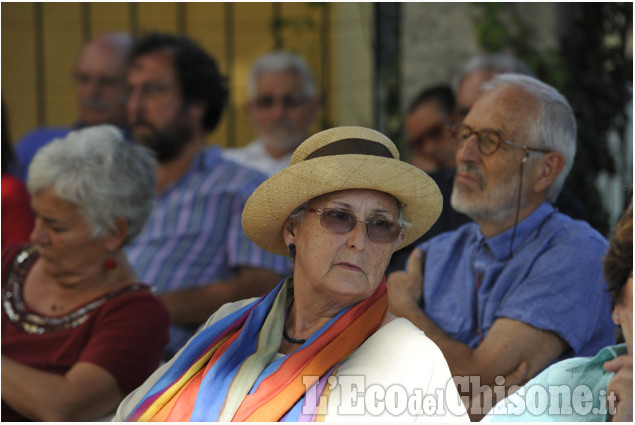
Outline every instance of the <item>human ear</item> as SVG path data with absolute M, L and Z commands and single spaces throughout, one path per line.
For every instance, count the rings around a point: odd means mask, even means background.
M 295 231 L 296 221 L 289 217 L 288 216 L 283 226 L 283 237 L 286 245 L 289 246 L 289 244 L 294 243 L 295 243 Z
M 119 217 L 114 220 L 115 224 L 115 228 L 108 231 L 105 241 L 106 245 L 106 249 L 109 251 L 114 252 L 121 248 L 122 245 L 127 236 L 128 226 L 129 228 L 129 223 L 127 219 L 122 217 Z
M 558 152 L 551 152 L 544 154 L 544 157 L 535 162 L 535 170 L 537 174 L 536 180 L 534 186 L 534 192 L 540 193 L 547 190 L 547 189 L 556 179 L 562 171 L 564 164 L 564 156 Z

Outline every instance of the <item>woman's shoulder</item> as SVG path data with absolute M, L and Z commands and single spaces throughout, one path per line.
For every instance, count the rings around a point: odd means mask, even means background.
M 427 337 L 423 331 L 418 328 L 408 320 L 404 318 L 394 318 L 386 323 L 375 332 L 367 341 L 371 347 L 387 344 L 384 350 L 388 350 L 394 352 L 399 352 L 406 346 L 416 349 L 429 351 L 433 351 L 441 353 L 437 346 L 431 339 Z
M 206 328 L 213 324 L 232 313 L 253 302 L 259 298 L 255 297 L 253 298 L 245 299 L 233 302 L 227 303 L 222 306 L 215 312 L 211 315 L 207 321 L 199 330 Z
M 409 321 L 403 318 L 397 318 L 390 321 L 380 328 L 360 346 L 355 351 L 343 364 L 345 370 L 350 367 L 357 370 L 390 370 L 394 372 L 403 371 L 407 374 L 415 374 L 431 367 L 438 362 L 446 363 L 443 355 L 437 345 L 420 330 Z

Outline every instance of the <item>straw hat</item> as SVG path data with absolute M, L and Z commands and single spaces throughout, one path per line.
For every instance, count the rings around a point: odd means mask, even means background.
M 405 238 L 398 248 L 404 247 L 417 239 L 429 229 L 439 217 L 442 207 L 442 196 L 435 182 L 423 171 L 399 159 L 399 153 L 393 142 L 381 133 L 368 128 L 348 126 L 329 129 L 318 133 L 308 138 L 296 149 L 290 161 L 290 166 L 273 175 L 256 188 L 246 203 L 242 217 L 242 225 L 249 238 L 263 249 L 286 257 L 288 251 L 284 241 L 282 229 L 286 218 L 301 204 L 322 194 L 349 189 L 372 189 L 390 194 L 399 200 L 408 220 L 412 222 L 412 226 L 406 229 Z

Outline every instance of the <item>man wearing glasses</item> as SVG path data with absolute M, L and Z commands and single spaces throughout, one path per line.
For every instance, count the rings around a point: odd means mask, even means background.
M 492 399 L 481 401 L 482 386 L 508 386 L 524 382 L 552 363 L 567 357 L 595 355 L 600 348 L 613 342 L 613 325 L 610 320 L 611 303 L 602 276 L 601 259 L 607 247 L 607 241 L 586 223 L 561 214 L 552 206 L 572 165 L 576 147 L 576 125 L 574 115 L 566 99 L 553 88 L 531 77 L 506 73 L 496 77 L 484 86 L 484 90 L 463 121 L 454 130 L 458 142 L 457 169 L 451 201 L 455 209 L 466 214 L 474 221 L 424 242 L 414 250 L 405 273 L 392 273 L 388 283 L 390 310 L 398 316 L 406 317 L 425 332 L 443 351 L 459 389 L 466 401 L 472 419 L 477 419 L 491 408 Z
M 248 87 L 249 100 L 245 107 L 258 138 L 244 147 L 225 150 L 224 156 L 238 163 L 255 169 L 269 176 L 288 166 L 292 154 L 297 146 L 307 137 L 319 106 L 314 79 L 310 69 L 300 56 L 289 52 L 277 51 L 263 56 L 256 61 L 249 74 Z
M 87 126 L 103 124 L 112 124 L 125 130 L 126 120 L 126 89 L 125 78 L 130 50 L 132 46 L 132 39 L 127 33 L 104 33 L 92 39 L 83 46 L 78 56 L 72 73 L 77 101 L 79 117 L 73 127 L 51 127 L 39 128 L 29 133 L 17 144 L 16 151 L 18 167 L 14 174 L 26 183 L 29 164 L 38 149 L 47 144 L 53 139 L 65 137 L 69 131 Z
M 450 87 L 445 85 L 439 85 L 425 89 L 411 102 L 405 122 L 405 127 L 409 157 L 409 162 L 429 174 L 440 169 L 455 168 L 455 144 L 449 130 L 455 105 L 454 96 Z
M 461 225 L 470 221 L 467 216 L 453 209 L 450 202 L 455 171 L 455 160 L 456 144 L 451 130 L 454 119 L 455 99 L 451 87 L 447 85 L 437 85 L 425 89 L 417 95 L 411 103 L 404 124 L 406 140 L 406 146 L 409 154 L 408 161 L 413 165 L 428 173 L 438 186 L 443 196 L 443 208 L 441 216 L 423 236 L 408 246 L 394 253 L 387 268 L 387 274 L 404 269 L 408 258 L 413 249 L 422 242 L 443 232 L 456 229 Z

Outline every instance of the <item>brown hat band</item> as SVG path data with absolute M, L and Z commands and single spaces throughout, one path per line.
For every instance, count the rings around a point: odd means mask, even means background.
M 337 140 L 314 151 L 303 160 L 307 160 L 320 157 L 353 154 L 359 154 L 383 157 L 394 159 L 393 155 L 385 145 L 371 140 L 354 138 L 345 139 Z

